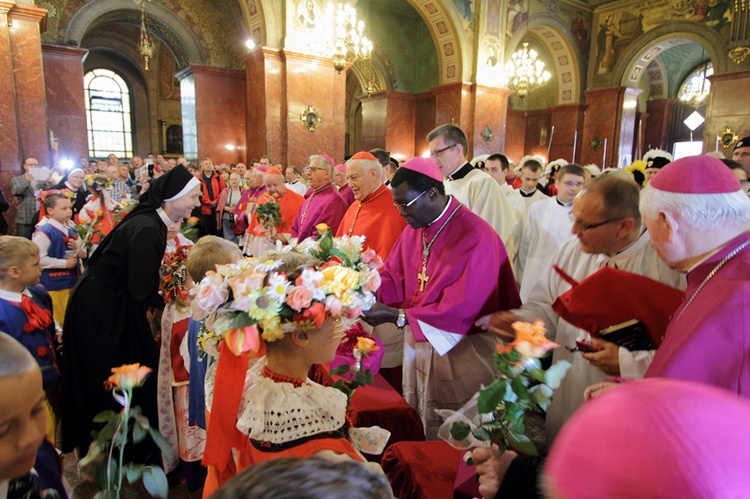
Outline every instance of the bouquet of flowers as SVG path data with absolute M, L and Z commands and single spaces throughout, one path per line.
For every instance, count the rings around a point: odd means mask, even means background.
M 344 332 L 344 336 L 336 352 L 336 356 L 332 362 L 329 376 L 340 376 L 332 386 L 347 394 L 350 400 L 355 389 L 361 386 L 372 383 L 374 375 L 378 372 L 383 355 L 382 343 L 364 330 L 361 324 L 358 322 Z
M 86 255 L 88 255 L 94 243 L 94 239 L 98 241 L 102 239 L 107 235 L 102 231 L 98 229 L 103 213 L 101 209 L 96 214 L 96 218 L 90 221 L 79 223 L 74 227 L 79 237 L 79 249 L 84 251 Z
M 182 303 L 188 302 L 188 294 L 185 288 L 185 283 L 187 279 L 187 273 L 186 264 L 189 247 L 180 245 L 178 241 L 174 252 L 165 254 L 163 258 L 160 270 L 161 277 L 159 290 L 164 298 L 165 303 L 178 300 Z
M 279 203 L 274 200 L 270 200 L 257 206 L 255 212 L 261 225 L 266 232 L 272 232 L 281 227 L 286 225 L 282 218 L 282 216 Z
M 559 361 L 546 371 L 541 368 L 540 358 L 559 345 L 548 340 L 545 335 L 546 330 L 542 321 L 538 320 L 534 323 L 516 322 L 511 325 L 516 332 L 516 339 L 508 345 L 498 344 L 494 357 L 500 375 L 487 386 L 483 388 L 458 412 L 440 411 L 445 420 L 439 431 L 439 436 L 456 448 L 467 449 L 471 447 L 497 445 L 499 454 L 510 448 L 528 455 L 536 455 L 537 451 L 533 442 L 525 435 L 524 416 L 529 409 L 543 414 L 549 406 L 554 389 L 558 388 L 571 365 L 568 361 Z
M 293 282 L 282 272 L 276 272 L 283 261 L 260 258 L 247 258 L 236 263 L 218 266 L 216 272 L 209 272 L 198 285 L 192 305 L 195 320 L 206 319 L 199 335 L 199 345 L 202 351 L 215 357 L 222 339 L 235 355 L 251 352 L 258 357 L 263 355 L 266 341 L 274 341 L 297 328 L 309 329 L 320 327 L 328 315 L 334 318 L 346 317 L 354 319 L 376 302 L 374 293 L 380 285 L 380 278 L 376 267 L 383 264 L 380 259 L 362 251 L 361 240 L 355 243 L 348 238 L 333 238 L 329 231 L 307 249 L 324 263 L 319 268 L 307 267 Z M 300 247 L 295 248 L 287 247 L 284 251 L 300 251 Z

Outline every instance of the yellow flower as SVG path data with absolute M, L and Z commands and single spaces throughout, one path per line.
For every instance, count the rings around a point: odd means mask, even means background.
M 318 235 L 322 235 L 326 232 L 330 231 L 330 229 L 328 225 L 324 223 L 320 223 L 318 224 L 317 224 L 315 228 L 316 228 Z
M 379 345 L 378 347 L 373 339 L 359 336 L 357 339 L 356 349 L 361 351 L 363 354 L 368 355 L 373 352 L 380 350 Z
M 259 325 L 262 330 L 261 336 L 264 340 L 268 342 L 272 342 L 282 338 L 284 335 L 279 318 L 277 316 L 264 319 L 260 321 Z
M 342 299 L 347 292 L 354 290 L 359 286 L 359 272 L 342 266 L 333 266 L 322 270 L 323 280 L 318 286 L 328 294 L 334 294 L 337 298 Z

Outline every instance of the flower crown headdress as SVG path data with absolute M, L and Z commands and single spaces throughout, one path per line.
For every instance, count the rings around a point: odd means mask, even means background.
M 87 185 L 97 191 L 110 188 L 113 184 L 113 180 L 106 175 L 100 174 L 89 174 L 85 176 L 85 181 Z
M 258 357 L 263 355 L 266 342 L 272 342 L 297 329 L 309 329 L 321 327 L 327 316 L 335 318 L 347 317 L 353 319 L 372 306 L 376 300 L 374 293 L 380 285 L 379 269 L 383 261 L 371 250 L 363 251 L 364 236 L 333 238 L 326 225 L 318 229 L 319 237 L 308 239 L 294 248 L 287 246 L 276 253 L 270 252 L 260 258 L 247 258 L 231 264 L 218 266 L 216 272 L 211 272 L 198 284 L 192 306 L 194 318 L 206 320 L 199 336 L 200 349 L 216 357 L 221 340 L 236 355 L 251 353 Z M 308 256 L 322 264 L 305 265 L 294 279 L 279 269 L 285 260 L 293 260 L 294 253 Z
M 60 194 L 65 196 L 72 201 L 75 196 L 73 192 L 66 188 L 62 189 L 39 190 L 35 194 L 36 199 L 43 203 L 46 198 L 50 195 L 55 194 Z

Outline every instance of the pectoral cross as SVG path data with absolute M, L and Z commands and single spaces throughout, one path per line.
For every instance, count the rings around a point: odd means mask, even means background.
M 420 287 L 419 291 L 422 292 L 424 291 L 424 287 L 425 283 L 429 281 L 429 277 L 426 274 L 426 265 L 423 265 L 422 269 L 420 273 L 418 273 L 417 277 L 420 282 Z

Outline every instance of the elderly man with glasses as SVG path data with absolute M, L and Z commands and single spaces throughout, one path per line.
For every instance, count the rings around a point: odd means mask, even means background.
M 334 162 L 330 156 L 324 155 L 314 155 L 309 158 L 309 163 L 303 170 L 308 179 L 310 188 L 305 196 L 305 200 L 291 228 L 292 240 L 301 241 L 316 234 L 315 226 L 324 222 L 333 232 L 337 229 L 348 207 L 346 202 L 336 189 L 332 182 Z
M 510 325 L 517 320 L 532 322 L 537 319 L 543 320 L 547 329 L 547 335 L 563 347 L 554 350 L 553 362 L 563 359 L 570 361 L 573 366 L 556 392 L 546 416 L 547 442 L 549 446 L 562 425 L 584 401 L 583 395 L 585 388 L 604 379 L 608 375 L 642 379 L 653 358 L 654 350 L 630 350 L 600 339 L 591 339 L 585 331 L 564 320 L 553 310 L 552 305 L 559 296 L 571 289 L 571 284 L 553 269 L 553 263 L 578 283 L 606 266 L 649 278 L 678 289 L 685 289 L 684 279 L 661 260 L 654 249 L 639 212 L 639 191 L 633 180 L 619 173 L 600 176 L 587 184 L 572 203 L 571 219 L 566 219 L 574 237 L 548 258 L 546 268 L 533 285 L 521 308 L 497 312 L 478 321 L 478 325 L 492 331 L 509 340 L 514 336 Z M 573 353 L 578 338 L 585 338 L 602 350 L 593 353 Z M 595 297 L 597 301 L 616 300 L 620 298 L 614 294 Z M 567 182 L 571 175 L 559 175 L 557 182 Z

